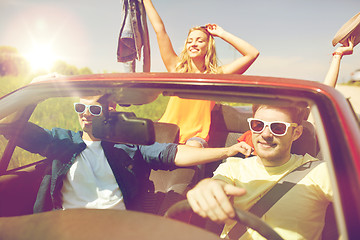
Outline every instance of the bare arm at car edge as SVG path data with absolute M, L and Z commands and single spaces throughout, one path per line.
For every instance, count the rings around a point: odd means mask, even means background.
M 343 55 L 349 55 L 353 53 L 353 40 L 354 42 L 353 36 L 348 42 L 349 46 L 342 46 L 336 49 L 333 55 L 331 63 L 328 71 L 324 81 L 324 84 L 334 87 L 336 86 L 336 84 L 338 77 L 340 66 L 341 59 Z

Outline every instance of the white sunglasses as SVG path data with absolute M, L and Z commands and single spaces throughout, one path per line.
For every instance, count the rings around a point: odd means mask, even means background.
M 269 122 L 258 119 L 252 118 L 248 118 L 247 120 L 249 124 L 250 130 L 255 133 L 259 134 L 264 131 L 265 127 L 268 126 L 271 133 L 276 136 L 283 136 L 286 134 L 289 127 L 296 127 L 299 125 L 296 123 L 290 123 L 279 121 L 275 121 Z
M 102 112 L 102 106 L 100 105 L 89 105 L 81 103 L 74 103 L 74 108 L 76 113 L 81 114 L 85 112 L 86 108 L 88 108 L 90 113 L 95 116 L 99 116 Z

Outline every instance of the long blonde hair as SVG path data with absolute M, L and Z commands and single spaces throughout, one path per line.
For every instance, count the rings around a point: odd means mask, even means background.
M 189 36 L 191 32 L 196 31 L 194 30 L 199 30 L 206 34 L 208 38 L 208 42 L 206 56 L 205 54 L 204 64 L 205 68 L 203 73 L 220 73 L 222 69 L 218 67 L 216 52 L 215 45 L 215 41 L 213 36 L 207 31 L 205 27 L 194 27 L 189 30 L 188 35 Z M 176 66 L 175 71 L 181 73 L 191 73 L 195 71 L 192 67 L 192 63 L 191 65 L 192 60 L 189 56 L 187 51 L 186 42 L 182 51 L 179 56 L 179 61 Z

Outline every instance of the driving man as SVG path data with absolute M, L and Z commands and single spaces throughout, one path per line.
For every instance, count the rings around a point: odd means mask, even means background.
M 150 183 L 149 179 L 150 169 L 172 169 L 178 166 L 184 166 L 197 165 L 235 155 L 237 153 L 249 154 L 251 150 L 243 148 L 240 143 L 229 148 L 205 149 L 195 148 L 187 146 L 174 144 L 162 144 L 158 143 L 148 146 L 144 146 L 124 144 L 118 144 L 102 141 L 94 136 L 92 130 L 92 121 L 95 116 L 101 116 L 105 107 L 114 112 L 116 105 L 110 102 L 107 96 L 96 96 L 81 99 L 74 105 L 82 131 L 78 132 L 59 128 L 47 130 L 29 122 L 17 138 L 17 145 L 28 151 L 39 154 L 46 157 L 47 169 L 39 189 L 34 207 L 34 212 L 39 212 L 57 209 L 86 208 L 107 209 L 126 209 L 137 210 L 140 203 L 141 194 L 147 191 Z M 4 135 L 8 138 L 15 132 L 9 129 Z
M 204 217 L 209 217 L 212 221 L 224 222 L 225 226 L 221 236 L 226 237 L 236 223 L 231 219 L 235 216 L 233 206 L 240 209 L 248 210 L 268 191 L 282 178 L 296 168 L 306 163 L 319 160 L 309 155 L 301 156 L 290 153 L 292 143 L 299 138 L 303 130 L 301 123 L 304 111 L 296 107 L 271 106 L 267 105 L 253 105 L 253 118 L 248 119 L 249 125 L 252 132 L 252 140 L 257 156 L 241 159 L 243 158 L 230 157 L 215 170 L 213 178 L 202 180 L 191 190 L 186 194 L 193 211 Z M 261 218 L 269 225 L 284 239 L 320 239 L 324 224 L 324 220 L 327 206 L 332 200 L 333 195 L 327 169 L 325 163 L 321 163 L 315 167 L 267 211 Z M 265 239 L 255 231 L 247 228 L 240 239 Z

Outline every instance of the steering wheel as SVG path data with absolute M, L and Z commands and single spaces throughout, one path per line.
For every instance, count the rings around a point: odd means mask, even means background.
M 234 220 L 242 224 L 255 230 L 264 237 L 269 240 L 283 240 L 283 238 L 276 233 L 271 227 L 254 214 L 235 208 L 235 216 Z M 176 203 L 169 208 L 165 214 L 165 217 L 176 219 L 180 215 L 187 213 L 192 212 L 190 205 L 187 200 L 183 200 Z

